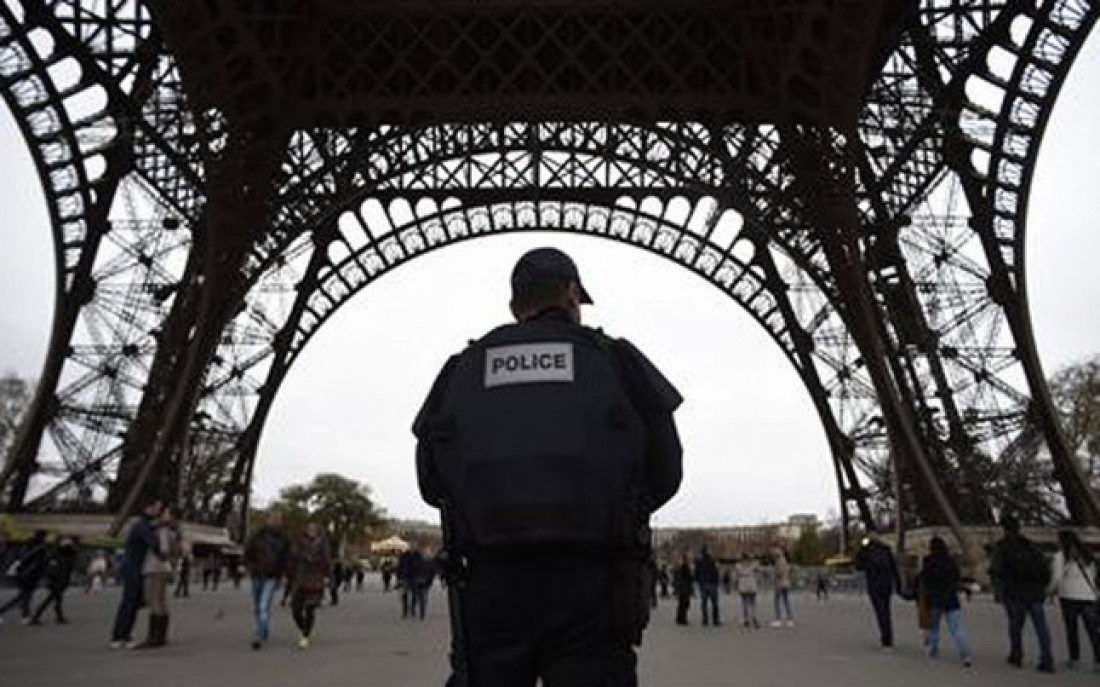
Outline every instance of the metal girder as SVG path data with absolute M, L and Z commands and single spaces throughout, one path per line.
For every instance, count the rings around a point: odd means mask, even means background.
M 338 308 L 381 275 L 430 251 L 490 234 L 540 229 L 599 236 L 643 248 L 679 264 L 721 289 L 765 327 L 806 383 L 832 451 L 845 516 L 871 522 L 986 524 L 1021 491 L 1000 479 L 998 467 L 1023 460 L 1054 471 L 1062 493 L 1037 495 L 1033 517 L 1100 523 L 1095 497 L 1064 451 L 1031 334 L 1023 267 L 1024 214 L 1038 146 L 1057 93 L 1099 10 L 1090 0 L 865 2 L 740 2 L 474 3 L 452 0 L 426 13 L 418 3 L 6 1 L 0 7 L 0 87 L 33 152 L 51 207 L 59 285 L 54 332 L 38 398 L 0 480 L 7 508 L 106 508 L 122 516 L 144 495 L 167 492 L 184 500 L 187 517 L 224 523 L 245 510 L 259 436 L 281 382 L 305 345 Z M 537 28 L 539 41 L 519 40 Z

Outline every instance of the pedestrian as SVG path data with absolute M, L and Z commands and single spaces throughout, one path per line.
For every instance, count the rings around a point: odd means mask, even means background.
M 710 555 L 706 546 L 703 546 L 695 563 L 695 579 L 699 588 L 700 602 L 702 618 L 702 625 L 706 626 L 712 623 L 716 626 L 720 625 L 718 606 L 718 589 L 720 580 L 718 568 L 714 560 Z
M 333 570 L 329 585 L 330 605 L 334 606 L 338 605 L 340 588 L 343 583 L 345 565 L 342 560 L 336 559 L 333 564 Z
M 675 621 L 677 625 L 688 625 L 688 613 L 694 592 L 695 580 L 687 554 L 683 554 L 680 565 L 675 568 L 672 583 L 677 602 Z
M 146 556 L 160 556 L 158 539 L 154 524 L 163 509 L 163 501 L 157 497 L 148 502 L 138 517 L 131 523 L 126 536 L 122 558 L 118 571 L 122 592 L 112 629 L 110 647 L 115 649 L 136 647 L 131 633 L 143 600 L 143 567 Z
M 23 624 L 31 622 L 31 607 L 35 591 L 45 572 L 49 556 L 46 530 L 37 530 L 23 548 L 15 570 L 15 574 L 17 590 L 16 595 L 0 608 L 0 623 L 3 623 L 3 614 L 12 608 L 19 606 Z
M 273 509 L 266 512 L 264 524 L 247 540 L 244 552 L 244 559 L 251 581 L 254 632 L 251 646 L 253 650 L 258 650 L 267 641 L 270 631 L 270 614 L 272 601 L 280 580 L 287 575 L 290 562 L 291 546 L 290 539 L 282 527 L 282 515 L 280 511 Z
M 1022 633 L 1025 620 L 1029 618 L 1035 630 L 1040 652 L 1037 668 L 1040 672 L 1055 673 L 1050 634 L 1043 605 L 1051 575 L 1049 563 L 1040 549 L 1021 533 L 1020 521 L 1014 515 L 1005 515 L 1002 519 L 1003 537 L 994 545 L 989 572 L 996 594 L 1004 605 L 1008 619 L 1010 650 L 1007 660 L 1009 664 L 1019 668 L 1023 665 Z
M 76 563 L 77 551 L 76 543 L 71 538 L 61 537 L 55 547 L 50 551 L 44 573 L 48 594 L 36 611 L 31 619 L 30 624 L 37 625 L 41 623 L 41 616 L 50 605 L 54 606 L 55 619 L 58 624 L 68 624 L 63 609 L 63 599 L 71 582 Z
M 93 557 L 88 567 L 87 574 L 87 581 L 85 587 L 85 593 L 94 592 L 98 592 L 103 588 L 108 570 L 109 564 L 106 556 L 102 551 L 98 551 Z
M 972 655 L 967 635 L 962 623 L 960 602 L 958 593 L 961 583 L 960 569 L 950 554 L 945 540 L 937 535 L 930 539 L 929 553 L 922 561 L 916 584 L 919 595 L 925 600 L 929 614 L 925 645 L 926 651 L 931 658 L 938 657 L 941 620 L 945 622 L 961 661 L 968 667 L 972 664 Z
M 402 619 L 410 617 L 413 591 L 412 580 L 416 564 L 416 560 L 420 554 L 416 543 L 412 542 L 409 547 L 399 555 L 396 568 L 396 584 L 400 594 L 401 614 Z
M 291 557 L 291 577 L 293 586 L 291 598 L 292 615 L 300 633 L 298 648 L 304 650 L 310 647 L 315 624 L 316 610 L 323 602 L 327 584 L 332 575 L 332 568 L 330 548 L 317 523 L 310 521 L 292 548 Z
M 828 601 L 829 595 L 829 581 L 827 573 L 819 570 L 816 575 L 815 588 L 815 592 L 817 601 Z
M 756 611 L 756 599 L 758 591 L 758 577 L 759 567 L 757 561 L 745 552 L 735 566 L 734 570 L 735 584 L 741 601 L 742 613 L 742 625 L 747 628 L 758 629 L 760 625 Z
M 891 602 L 894 594 L 900 593 L 900 577 L 896 559 L 890 547 L 884 543 L 878 534 L 872 530 L 863 541 L 856 557 L 855 569 L 864 573 L 866 590 L 872 606 L 879 631 L 881 647 L 885 650 L 892 650 L 894 643 Z
M 355 584 L 355 588 L 356 592 L 363 592 L 366 573 L 365 565 L 361 561 L 356 563 L 354 570 Z
M 1068 652 L 1067 668 L 1078 669 L 1080 660 L 1079 618 L 1083 624 L 1092 649 L 1094 672 L 1100 672 L 1100 616 L 1098 605 L 1097 566 L 1095 559 L 1072 530 L 1058 531 L 1059 551 L 1054 555 L 1050 593 L 1058 597 L 1065 628 Z
M 384 593 L 388 593 L 391 589 L 394 575 L 394 566 L 392 560 L 386 559 L 381 566 L 381 572 L 383 584 L 383 589 Z
M 682 398 L 649 361 L 630 344 L 581 325 L 581 305 L 591 302 L 572 259 L 557 249 L 543 248 L 525 253 L 513 268 L 511 310 L 517 322 L 495 329 L 446 362 L 414 424 L 419 484 L 426 502 L 442 510 L 452 619 L 452 664 L 457 682 L 478 686 L 533 685 L 540 679 L 549 685 L 633 684 L 637 678 L 633 646 L 639 644 L 649 615 L 645 566 L 650 554 L 649 516 L 677 491 L 681 476 L 681 449 L 672 416 Z
M 659 587 L 659 593 L 661 598 L 669 598 L 670 594 L 670 585 L 671 581 L 669 568 L 667 563 L 662 563 L 658 570 L 657 576 Z
M 418 554 L 414 559 L 410 582 L 412 589 L 410 612 L 410 617 L 417 617 L 421 620 L 425 619 L 428 596 L 436 574 L 436 561 L 430 550 L 418 552 Z
M 147 638 L 136 648 L 145 649 L 159 648 L 166 645 L 169 625 L 169 613 L 167 601 L 167 589 L 172 578 L 181 547 L 180 536 L 172 508 L 166 504 L 155 522 L 155 531 L 159 555 L 146 555 L 142 565 L 143 587 L 143 598 L 149 610 L 149 620 Z
M 189 588 L 191 572 L 191 563 L 192 557 L 188 551 L 183 551 L 179 559 L 176 584 L 174 591 L 174 596 L 178 598 L 184 598 L 189 597 Z
M 774 572 L 775 576 L 774 589 L 774 602 L 775 620 L 771 623 L 771 627 L 780 627 L 784 625 L 792 628 L 794 624 L 790 601 L 791 577 L 792 568 L 785 553 L 782 549 L 776 548 L 773 553 L 774 559 Z M 786 617 L 784 621 L 784 610 Z

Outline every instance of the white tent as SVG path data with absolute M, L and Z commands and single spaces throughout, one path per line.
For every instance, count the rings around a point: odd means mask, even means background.
M 408 542 L 395 535 L 377 542 L 372 542 L 370 548 L 372 553 L 401 553 L 406 551 L 410 548 Z

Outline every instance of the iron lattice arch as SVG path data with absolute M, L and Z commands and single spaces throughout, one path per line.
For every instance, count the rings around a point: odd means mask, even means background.
M 571 232 L 626 243 L 682 265 L 724 292 L 764 327 L 800 375 L 824 425 L 846 520 L 952 525 L 989 523 L 1007 503 L 1031 520 L 1100 523 L 1095 494 L 1064 448 L 1032 337 L 1026 304 L 1024 245 L 1028 193 L 1043 132 L 1061 85 L 1097 17 L 1094 2 L 878 2 L 689 3 L 676 12 L 646 3 L 496 3 L 487 15 L 459 0 L 434 17 L 373 2 L 365 17 L 339 3 L 315 3 L 312 17 L 295 3 L 5 2 L 0 7 L 0 85 L 35 160 L 50 208 L 58 286 L 50 348 L 35 400 L 0 475 L 5 507 L 11 510 L 104 510 L 124 515 L 144 493 L 175 493 L 189 518 L 226 524 L 245 510 L 258 441 L 278 388 L 304 347 L 338 308 L 379 277 L 432 250 L 473 239 L 532 230 Z M 678 60 L 674 48 L 693 35 L 703 47 Z M 743 26 L 721 41 L 699 26 Z M 457 87 L 455 63 L 483 76 Z M 549 104 L 582 93 L 580 110 Z M 607 78 L 626 69 L 633 75 L 621 88 Z

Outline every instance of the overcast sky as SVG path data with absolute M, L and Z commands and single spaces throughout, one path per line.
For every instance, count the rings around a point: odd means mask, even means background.
M 435 513 L 420 501 L 415 482 L 409 424 L 445 357 L 507 318 L 508 276 L 515 259 L 531 246 L 555 245 L 571 253 L 596 304 L 585 310 L 586 322 L 636 342 L 679 388 L 687 401 L 676 415 L 685 449 L 685 479 L 679 494 L 655 517 L 658 525 L 723 525 L 772 521 L 796 512 L 826 513 L 836 509 L 837 495 L 825 437 L 800 379 L 761 328 L 731 300 L 684 268 L 636 249 L 597 239 L 547 234 L 480 239 L 424 255 L 370 286 L 335 315 L 306 349 L 283 385 L 261 443 L 253 491 L 260 502 L 273 497 L 283 485 L 307 481 L 319 471 L 334 471 L 369 484 L 380 504 L 396 517 L 431 518 Z M 1027 240 L 1030 301 L 1039 347 L 1047 372 L 1100 351 L 1098 225 L 1094 203 L 1100 171 L 1100 142 L 1095 123 L 1100 104 L 1100 38 L 1095 37 L 1082 54 L 1055 111 L 1042 151 L 1032 197 Z M 0 370 L 37 378 L 45 354 L 52 311 L 53 269 L 48 225 L 36 175 L 8 112 L 0 107 Z

